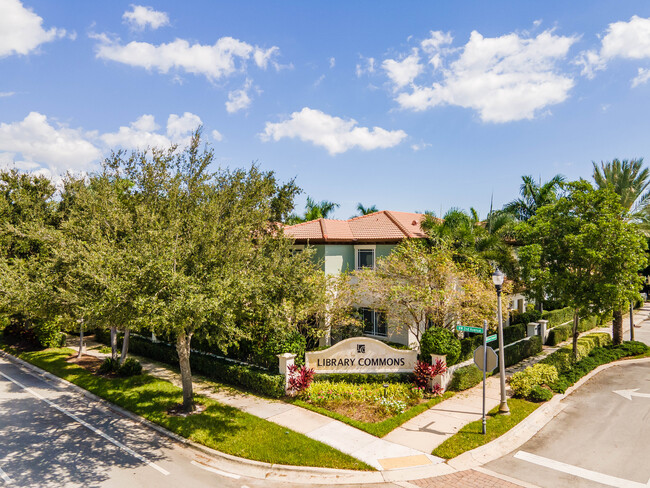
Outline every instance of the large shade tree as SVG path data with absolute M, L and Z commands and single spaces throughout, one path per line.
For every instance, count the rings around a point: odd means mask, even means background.
M 519 249 L 519 254 L 524 278 L 529 289 L 556 297 L 560 297 L 574 309 L 573 332 L 573 354 L 577 356 L 578 317 L 613 309 L 623 302 L 638 299 L 641 280 L 637 272 L 646 265 L 646 240 L 635 227 L 621 218 L 625 211 L 620 204 L 619 198 L 610 188 L 594 189 L 586 180 L 566 184 L 567 194 L 555 202 L 538 209 L 537 214 L 519 227 L 524 239 L 528 244 Z
M 647 218 L 650 201 L 650 194 L 647 190 L 650 183 L 650 172 L 647 168 L 643 168 L 643 159 L 622 160 L 615 159 L 610 162 L 593 163 L 593 178 L 599 188 L 610 188 L 619 196 L 621 205 L 625 212 L 619 217 L 633 223 L 647 233 L 650 229 Z M 621 344 L 623 337 L 623 304 L 619 304 L 613 310 L 613 340 L 615 344 Z

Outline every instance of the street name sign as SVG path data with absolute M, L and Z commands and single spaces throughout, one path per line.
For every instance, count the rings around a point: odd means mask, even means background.
M 487 336 L 486 341 L 486 343 L 489 343 L 494 341 L 497 340 L 497 334 L 492 334 L 494 335 Z
M 456 325 L 456 330 L 460 332 L 468 332 L 479 333 L 483 333 L 483 328 L 479 327 L 469 326 L 458 325 L 457 327 Z
M 493 370 L 497 367 L 498 363 L 498 357 L 494 350 L 487 346 L 479 346 L 474 352 L 474 362 L 478 368 L 482 371 L 489 372 Z M 485 370 L 484 367 L 484 362 L 485 364 Z

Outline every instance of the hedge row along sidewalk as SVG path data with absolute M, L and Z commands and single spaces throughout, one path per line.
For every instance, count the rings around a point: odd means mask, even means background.
M 372 470 L 370 466 L 352 457 L 294 431 L 222 404 L 208 397 L 197 395 L 196 400 L 206 408 L 202 413 L 184 417 L 167 415 L 167 409 L 182 401 L 182 390 L 171 383 L 148 374 L 129 378 L 105 378 L 96 375 L 79 366 L 66 361 L 75 351 L 66 348 L 29 352 L 20 352 L 0 342 L 2 349 L 38 367 L 70 382 L 112 403 L 186 438 L 225 453 L 258 461 L 277 464 L 363 470 Z

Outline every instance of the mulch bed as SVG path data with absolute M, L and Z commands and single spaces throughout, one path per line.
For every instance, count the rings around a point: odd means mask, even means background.
M 198 403 L 194 403 L 193 410 L 189 411 L 185 411 L 182 404 L 176 404 L 171 407 L 166 411 L 169 416 L 186 417 L 190 415 L 200 414 L 206 409 L 205 405 Z
M 66 362 L 75 364 L 82 367 L 87 370 L 96 375 L 103 361 L 102 359 L 97 357 L 83 354 L 81 358 L 77 358 L 77 355 L 70 356 L 66 361 Z

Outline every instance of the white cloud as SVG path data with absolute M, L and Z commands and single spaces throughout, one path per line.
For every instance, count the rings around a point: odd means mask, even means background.
M 436 69 L 440 67 L 442 63 L 442 57 L 451 51 L 445 47 L 453 42 L 453 38 L 449 32 L 446 33 L 441 31 L 430 31 L 430 37 L 420 43 L 422 50 L 428 55 L 430 64 Z
M 0 123 L 0 160 L 4 165 L 15 164 L 18 168 L 27 170 L 46 169 L 52 174 L 62 174 L 68 169 L 76 171 L 86 168 L 89 164 L 98 160 L 102 153 L 89 139 L 93 138 L 95 134 L 84 132 L 79 129 L 72 129 L 59 124 L 53 125 L 48 121 L 46 116 L 37 112 L 31 112 L 21 121 L 10 123 Z
M 631 85 L 633 88 L 646 83 L 650 80 L 650 69 L 638 68 L 638 73 L 636 77 L 632 80 Z
M 599 51 L 593 50 L 582 52 L 576 63 L 583 66 L 582 74 L 590 78 L 594 77 L 596 71 L 605 69 L 608 62 L 616 58 L 635 60 L 650 59 L 650 18 L 642 18 L 635 15 L 627 22 L 621 21 L 609 24 L 606 34 L 601 38 L 601 46 Z
M 241 71 L 245 71 L 246 61 L 252 58 L 258 67 L 265 69 L 270 61 L 280 50 L 276 47 L 265 50 L 231 37 L 222 37 L 213 45 L 191 44 L 185 39 L 176 39 L 171 42 L 158 45 L 134 41 L 124 45 L 117 40 L 112 40 L 105 34 L 94 34 L 90 36 L 98 41 L 96 56 L 101 59 L 105 59 L 160 72 L 165 74 L 173 70 L 183 70 L 188 73 L 206 76 L 210 81 L 215 81 Z
M 117 132 L 103 134 L 100 138 L 109 148 L 119 147 L 127 149 L 138 149 L 143 150 L 149 147 L 168 147 L 175 143 L 184 146 L 188 144 L 192 132 L 203 123 L 198 116 L 187 111 L 181 116 L 172 113 L 167 119 L 166 135 L 156 131 L 161 127 L 156 123 L 153 115 L 146 114 L 141 116 L 127 127 L 122 125 Z
M 336 63 L 336 61 L 334 57 L 330 57 L 329 60 L 329 65 L 330 69 L 335 67 Z
M 247 80 L 243 88 L 238 90 L 231 91 L 228 95 L 228 100 L 225 104 L 227 112 L 232 113 L 245 109 L 249 107 L 252 101 L 248 93 L 249 88 L 250 89 L 252 82 L 251 80 Z
M 382 66 L 393 83 L 396 90 L 401 88 L 413 82 L 416 77 L 423 71 L 423 66 L 419 63 L 420 59 L 417 49 L 413 49 L 412 54 L 399 61 L 391 59 L 387 59 L 383 61 Z
M 19 0 L 1 0 L 0 5 L 0 58 L 15 54 L 26 55 L 34 51 L 42 44 L 65 36 L 66 32 L 64 29 L 51 28 L 46 30 L 42 27 L 43 19 L 30 8 L 25 7 Z
M 151 6 L 131 5 L 132 9 L 131 11 L 125 11 L 122 17 L 124 21 L 130 24 L 133 28 L 142 30 L 148 27 L 154 30 L 164 26 L 169 25 L 169 18 L 167 13 L 154 10 Z
M 355 72 L 357 77 L 361 77 L 363 74 L 367 73 L 371 74 L 375 72 L 375 60 L 373 57 L 365 58 L 361 57 L 361 62 L 357 64 Z
M 433 146 L 429 143 L 427 143 L 421 142 L 423 143 L 413 144 L 411 146 L 412 150 L 416 152 L 427 148 Z
M 313 84 L 314 87 L 318 87 L 326 77 L 324 74 L 320 76 Z
M 216 129 L 211 132 L 212 137 L 215 141 L 219 142 L 223 140 L 223 135 Z
M 476 110 L 483 121 L 496 123 L 533 118 L 544 108 L 565 101 L 575 82 L 571 77 L 558 73 L 557 63 L 565 58 L 576 37 L 558 36 L 547 30 L 532 38 L 522 38 L 516 33 L 494 38 L 486 38 L 474 31 L 458 57 L 445 68 L 440 68 L 442 78 L 429 86 L 413 85 L 411 92 L 400 92 L 395 99 L 403 109 L 421 111 L 446 104 L 459 106 Z
M 0 92 L 0 98 L 10 97 L 16 94 L 14 93 L 16 92 L 11 91 L 13 92 Z
M 305 107 L 299 112 L 292 113 L 290 119 L 277 123 L 266 122 L 264 133 L 259 134 L 263 141 L 273 140 L 278 141 L 283 138 L 296 138 L 325 148 L 332 155 L 343 153 L 355 147 L 365 150 L 369 150 L 392 147 L 400 143 L 407 135 L 403 130 L 390 131 L 379 127 L 370 128 L 357 126 L 357 122 L 353 119 L 346 120 L 326 114 L 321 111 Z

